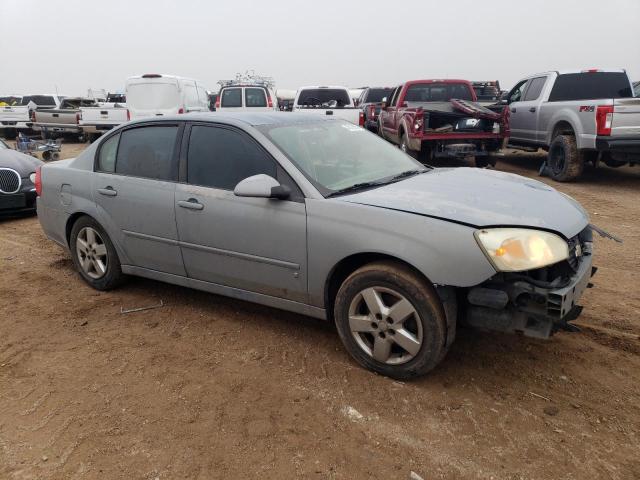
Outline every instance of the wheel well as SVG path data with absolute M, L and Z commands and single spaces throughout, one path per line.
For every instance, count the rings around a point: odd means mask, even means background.
M 429 283 L 431 283 L 423 274 L 412 265 L 396 257 L 389 255 L 377 253 L 358 253 L 345 258 L 336 264 L 330 273 L 325 285 L 325 308 L 328 320 L 333 321 L 333 310 L 332 306 L 335 300 L 337 293 L 345 279 L 355 271 L 361 267 L 370 263 L 386 260 L 390 260 L 399 264 L 406 266 L 415 272 L 423 278 Z
M 71 231 L 74 225 L 78 219 L 84 216 L 91 218 L 88 214 L 81 212 L 77 212 L 72 214 L 67 221 L 65 228 L 65 238 L 68 246 L 70 246 L 70 239 Z
M 571 124 L 566 121 L 560 121 L 554 127 L 551 139 L 552 140 L 559 135 L 570 135 L 575 136 L 575 132 Z

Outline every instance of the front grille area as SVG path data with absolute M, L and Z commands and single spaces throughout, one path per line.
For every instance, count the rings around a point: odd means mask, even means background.
M 0 193 L 7 194 L 12 194 L 18 192 L 21 186 L 21 178 L 19 174 L 15 170 L 7 168 L 0 168 Z

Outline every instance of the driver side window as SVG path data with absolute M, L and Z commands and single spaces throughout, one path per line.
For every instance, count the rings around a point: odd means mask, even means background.
M 514 87 L 509 95 L 508 100 L 509 104 L 523 100 L 523 96 L 527 82 L 527 79 L 519 83 Z

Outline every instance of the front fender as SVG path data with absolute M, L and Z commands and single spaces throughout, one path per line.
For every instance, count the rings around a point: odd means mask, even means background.
M 496 273 L 477 244 L 473 235 L 474 229 L 468 226 L 405 212 L 335 200 L 319 200 L 307 199 L 307 208 L 309 297 L 312 305 L 324 307 L 325 284 L 334 267 L 342 260 L 353 255 L 364 253 L 376 253 L 397 258 L 417 269 L 434 284 L 458 287 L 469 287 L 483 282 Z

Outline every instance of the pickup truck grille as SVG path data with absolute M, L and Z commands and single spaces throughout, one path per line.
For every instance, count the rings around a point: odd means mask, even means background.
M 7 168 L 0 168 L 0 193 L 5 194 L 12 194 L 18 192 L 21 186 L 21 178 L 19 174 L 15 170 Z

